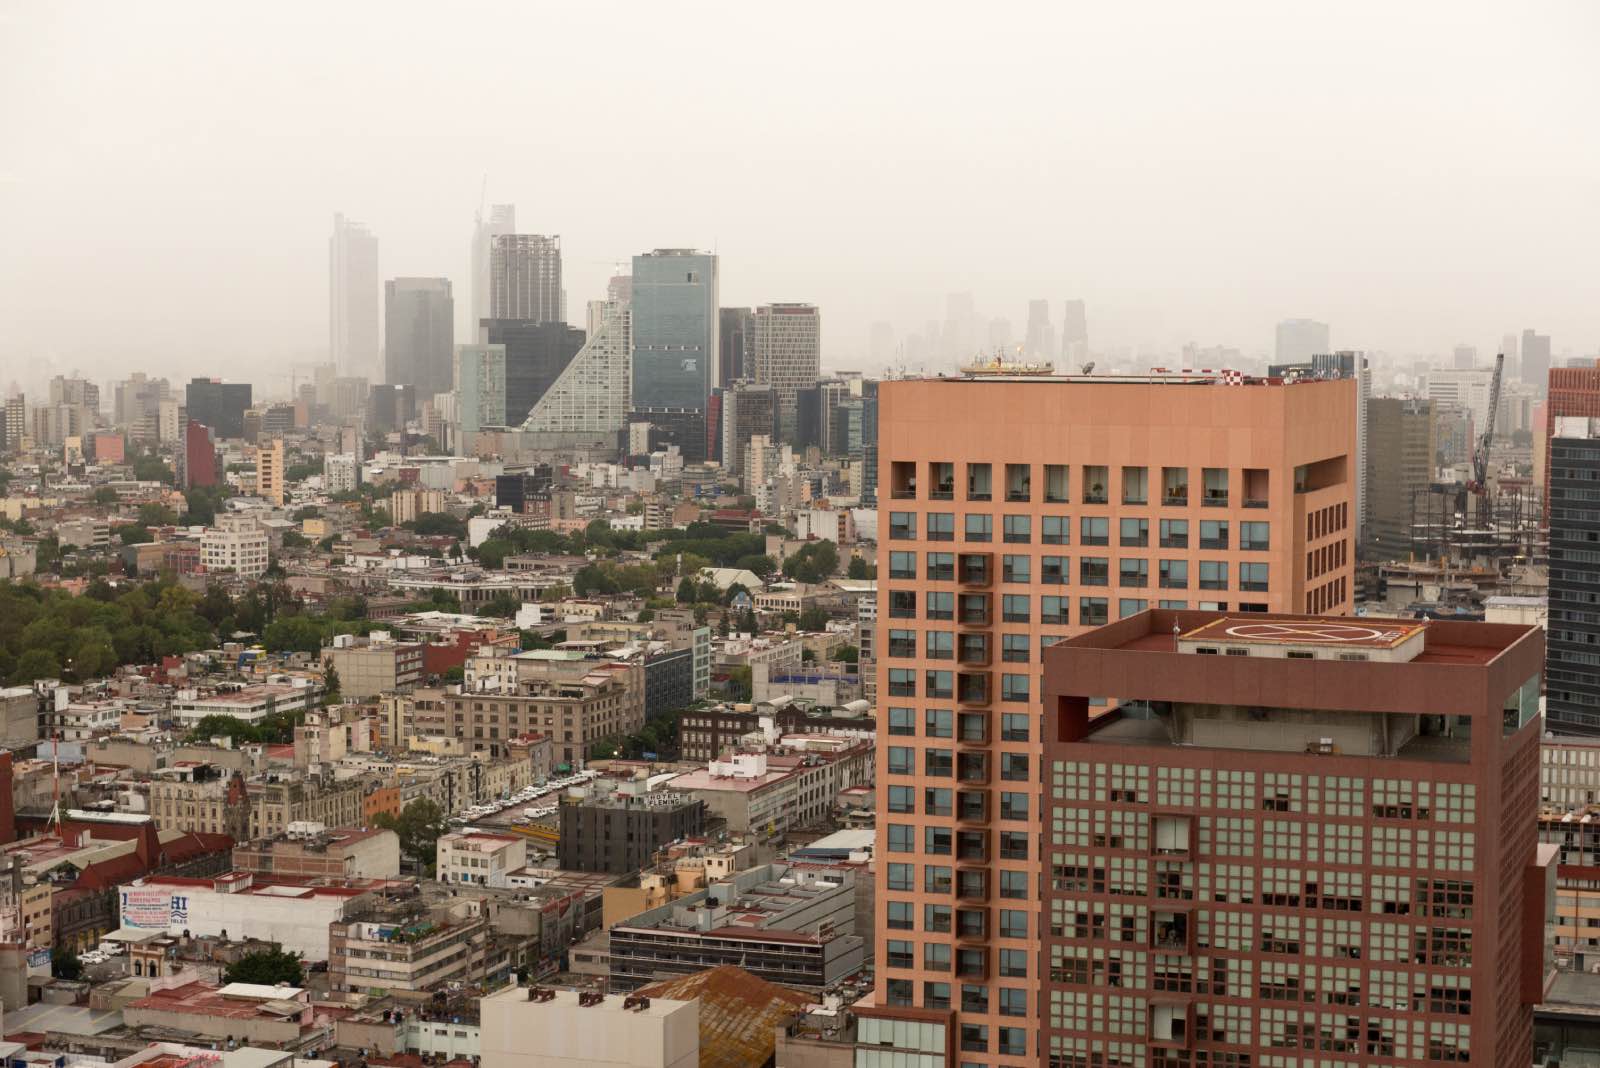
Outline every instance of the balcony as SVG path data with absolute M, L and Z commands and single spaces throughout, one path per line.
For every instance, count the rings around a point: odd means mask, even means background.
M 986 830 L 958 830 L 956 837 L 956 859 L 961 862 L 984 863 L 990 861 L 989 834 Z
M 990 870 L 986 867 L 957 866 L 955 895 L 958 900 L 984 902 L 989 900 L 989 888 Z
M 1150 1043 L 1172 1048 L 1190 1049 L 1195 1029 L 1193 1023 L 1191 1006 L 1184 1002 L 1153 1002 L 1149 1005 L 1147 1038 Z
M 957 741 L 960 746 L 987 746 L 991 740 L 991 714 L 987 711 L 964 710 L 957 714 Z
M 987 947 L 968 947 L 964 946 L 957 949 L 955 968 L 955 976 L 964 979 L 987 980 L 990 974 L 989 951 Z
M 959 640 L 957 660 L 961 665 L 976 667 L 988 667 L 992 659 L 992 643 L 988 634 L 961 634 Z
M 988 785 L 991 781 L 992 770 L 988 751 L 966 751 L 957 752 L 957 780 L 964 785 Z
M 1263 509 L 1269 507 L 1269 472 L 1264 469 L 1245 469 L 1243 473 L 1243 493 L 1242 506 L 1246 508 L 1258 508 Z
M 891 499 L 915 499 L 917 495 L 916 463 L 912 462 L 894 461 L 891 465 Z
M 985 707 L 990 705 L 993 699 L 992 672 L 987 671 L 973 672 L 962 671 L 957 674 L 956 698 L 959 704 L 974 706 Z
M 990 935 L 989 909 L 985 907 L 959 909 L 956 914 L 956 936 L 958 941 L 986 943 Z
M 1188 955 L 1193 953 L 1192 927 L 1190 911 L 1157 909 L 1150 912 L 1148 948 L 1161 952 Z
M 993 553 L 963 553 L 958 557 L 959 565 L 958 570 L 961 584 L 968 586 L 985 587 L 992 585 L 994 573 Z
M 930 465 L 930 499 L 937 500 L 954 500 L 955 472 L 954 463 L 935 462 Z
M 960 595 L 958 610 L 958 621 L 962 627 L 990 627 L 992 619 L 991 594 L 964 593 Z
M 973 826 L 983 826 L 991 823 L 991 814 L 990 791 L 986 789 L 964 789 L 957 792 L 956 820 L 958 824 Z

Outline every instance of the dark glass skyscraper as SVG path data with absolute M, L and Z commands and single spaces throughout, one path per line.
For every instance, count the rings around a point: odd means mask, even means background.
M 426 398 L 453 388 L 454 305 L 451 282 L 444 278 L 396 278 L 385 282 L 385 378 L 389 384 L 414 386 L 419 396 Z
M 636 409 L 690 409 L 704 411 L 714 380 L 713 364 L 719 357 L 718 261 L 716 255 L 685 249 L 660 249 L 633 258 L 632 291 L 633 342 L 632 406 Z
M 560 322 L 543 322 L 521 319 L 488 319 L 481 323 L 486 343 L 503 345 L 505 349 L 505 417 L 507 425 L 515 427 L 523 424 L 531 410 L 584 346 L 586 336 L 584 331 Z
M 1546 715 L 1551 730 L 1600 736 L 1600 626 L 1593 606 L 1600 601 L 1600 506 L 1594 487 L 1600 484 L 1600 421 L 1584 417 L 1557 417 L 1549 448 L 1549 559 L 1548 630 L 1546 677 Z
M 185 402 L 187 418 L 211 429 L 218 438 L 242 438 L 244 411 L 251 406 L 252 386 L 248 383 L 225 383 L 218 379 L 195 378 L 187 385 Z

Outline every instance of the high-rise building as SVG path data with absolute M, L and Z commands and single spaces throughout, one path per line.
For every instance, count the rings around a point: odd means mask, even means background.
M 1276 328 L 1274 363 L 1289 364 L 1309 362 L 1315 354 L 1331 352 L 1329 328 L 1327 324 L 1307 319 L 1292 319 L 1279 322 Z
M 820 311 L 815 305 L 799 303 L 775 303 L 757 308 L 754 314 L 753 380 L 759 384 L 770 384 L 776 389 L 779 402 L 779 441 L 793 443 L 798 435 L 796 396 L 798 390 L 815 384 L 820 374 Z
M 217 486 L 219 466 L 215 441 L 212 428 L 191 418 L 186 425 L 182 453 L 182 469 L 178 472 L 180 484 L 185 488 Z
M 754 336 L 753 314 L 751 308 L 720 308 L 719 313 L 719 356 L 717 374 L 717 385 L 725 390 L 734 382 L 754 376 L 753 350 Z
M 954 1012 L 971 1059 L 992 1064 L 1038 1063 L 1039 943 L 1049 919 L 1040 913 L 1040 889 L 1060 861 L 1041 853 L 1042 713 L 1038 666 L 1042 650 L 1064 638 L 1153 607 L 1239 612 L 1348 612 L 1352 604 L 1356 382 L 1349 380 L 1124 379 L 991 377 L 883 381 L 877 385 L 879 467 L 878 824 L 876 970 L 880 1004 Z
M 1086 304 L 1081 298 L 1066 301 L 1062 329 L 1062 357 L 1066 365 L 1065 370 L 1077 370 L 1088 361 L 1089 350 L 1087 333 Z
M 491 294 L 488 318 L 529 320 L 536 323 L 563 322 L 562 305 L 562 267 L 559 235 L 548 235 L 507 233 L 494 237 L 491 243 Z
M 19 393 L 6 398 L 4 410 L 4 433 L 5 447 L 11 451 L 21 450 L 27 427 L 27 415 L 25 394 Z
M 862 503 L 869 507 L 875 507 L 877 503 L 878 469 L 878 395 L 879 381 L 867 378 L 862 384 L 861 438 L 862 442 Z M 875 678 L 872 683 L 875 690 Z
M 1556 435 L 1557 420 L 1563 417 L 1600 418 L 1600 361 L 1595 361 L 1593 366 L 1556 368 L 1549 372 L 1548 398 L 1545 404 L 1543 425 L 1536 427 L 1534 447 L 1542 456 L 1542 463 L 1535 463 L 1543 497 L 1545 518 L 1549 520 L 1550 480 L 1550 443 Z
M 530 319 L 489 319 L 481 323 L 481 331 L 487 343 L 503 346 L 505 351 L 505 385 L 506 425 L 520 426 L 550 387 L 570 364 L 585 342 L 585 331 L 559 322 L 542 322 Z
M 1459 370 L 1470 370 L 1478 367 L 1477 347 L 1463 343 L 1455 346 L 1453 352 L 1453 368 Z
M 480 321 L 491 317 L 492 270 L 491 265 L 492 244 L 495 238 L 515 232 L 515 206 L 511 204 L 492 204 L 487 219 L 480 209 L 475 219 L 470 251 L 471 289 L 469 297 L 467 330 L 463 336 L 475 339 Z
M 713 254 L 686 249 L 659 249 L 633 258 L 632 291 L 633 374 L 632 403 L 635 409 L 671 409 L 704 410 L 713 384 L 713 361 L 719 358 L 718 258 Z
M 451 282 L 444 278 L 415 278 L 401 277 L 385 282 L 385 377 L 388 384 L 412 385 L 421 397 L 428 398 L 452 388 L 454 332 L 454 304 Z
M 850 383 L 839 379 L 828 379 L 800 389 L 796 393 L 796 416 L 792 436 L 787 441 L 799 451 L 811 446 L 817 446 L 825 456 L 839 456 L 850 455 L 848 436 L 840 434 L 839 409 L 854 397 Z
M 225 383 L 218 379 L 194 378 L 186 386 L 185 410 L 188 420 L 199 422 L 213 431 L 218 438 L 241 438 L 244 432 L 244 413 L 251 406 L 252 386 L 248 383 Z
M 1549 335 L 1541 335 L 1530 329 L 1522 331 L 1520 347 L 1520 359 L 1521 381 L 1533 387 L 1542 393 L 1548 387 L 1551 364 L 1551 340 Z
M 1008 948 L 1027 920 L 999 899 L 1000 946 L 960 938 L 964 913 L 989 918 L 986 902 L 963 902 L 962 832 L 956 833 L 955 972 L 987 964 L 1004 1008 L 1012 983 L 1038 995 L 1042 1032 L 1033 1062 L 1060 1065 L 1388 1065 L 1411 1068 L 1453 1063 L 1499 1067 L 1526 1063 L 1533 1044 L 1533 1011 L 1556 977 L 1551 944 L 1557 849 L 1538 844 L 1541 640 L 1536 626 L 1155 610 L 1068 640 L 1044 653 L 1044 807 L 1035 823 L 1047 850 L 1044 908 L 1023 949 Z M 993 1019 L 987 1046 L 1004 1048 L 1015 1019 Z M 991 793 L 956 781 L 957 810 Z M 1106 694 L 1116 695 L 1116 712 L 1096 715 Z M 970 835 L 986 836 L 986 825 L 969 819 Z M 1004 781 L 999 826 L 1005 855 Z
M 631 317 L 626 303 L 608 300 L 591 309 L 590 320 L 596 325 L 592 334 L 529 411 L 521 427 L 526 432 L 561 435 L 573 443 L 618 437 L 625 427 L 630 406 L 631 364 Z
M 374 376 L 379 369 L 379 303 L 380 293 L 377 238 L 363 225 L 336 213 L 330 244 L 330 358 L 344 375 Z
M 1367 408 L 1368 445 L 1365 455 L 1368 500 L 1365 550 L 1377 559 L 1396 560 L 1407 558 L 1413 549 L 1413 524 L 1424 518 L 1416 510 L 1426 507 L 1417 494 L 1427 491 L 1434 475 L 1438 445 L 1436 407 L 1430 400 L 1411 398 L 1373 398 Z
M 367 427 L 374 432 L 380 434 L 403 430 L 418 414 L 418 403 L 415 387 L 408 384 L 383 384 L 371 387 L 368 393 L 366 417 Z
M 454 379 L 457 398 L 459 427 L 462 434 L 475 434 L 487 426 L 506 426 L 505 364 L 506 352 L 504 345 L 456 345 Z
M 286 492 L 285 481 L 285 449 L 284 440 L 280 437 L 258 447 L 256 455 L 256 495 L 280 507 L 284 504 Z
M 741 472 L 747 448 L 752 437 L 763 436 L 770 440 L 774 438 L 778 416 L 778 397 L 775 387 L 746 381 L 733 383 L 722 395 L 722 466 L 732 476 Z
M 1024 355 L 1028 360 L 1045 362 L 1053 360 L 1056 354 L 1056 334 L 1050 321 L 1048 300 L 1030 300 L 1026 337 L 1024 343 Z
M 1475 435 L 1481 435 L 1486 426 L 1493 373 L 1491 369 L 1481 368 L 1473 370 L 1442 369 L 1430 371 L 1427 376 L 1424 393 L 1427 398 L 1441 405 L 1451 405 L 1468 410 L 1472 415 Z
M 1600 735 L 1600 656 L 1600 619 L 1592 607 L 1600 601 L 1600 567 L 1596 567 L 1596 547 L 1600 540 L 1600 504 L 1593 489 L 1600 480 L 1600 416 L 1561 416 L 1554 418 L 1548 444 L 1549 589 L 1548 596 L 1547 714 L 1551 729 L 1566 733 Z M 1552 383 L 1563 371 L 1552 372 Z
M 348 453 L 326 455 L 324 462 L 324 487 L 327 493 L 332 494 L 355 492 L 360 486 L 361 465 L 356 456 Z

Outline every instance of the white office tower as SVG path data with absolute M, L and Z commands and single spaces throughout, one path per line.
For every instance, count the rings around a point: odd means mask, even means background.
M 468 310 L 470 318 L 465 331 L 458 336 L 477 338 L 480 320 L 490 317 L 492 285 L 491 280 L 491 252 L 494 238 L 515 232 L 515 206 L 510 204 L 493 204 L 486 218 L 480 209 L 475 221 L 471 249 L 471 288 Z
M 360 465 L 355 455 L 348 453 L 326 455 L 324 461 L 324 471 L 323 478 L 325 491 L 330 494 L 353 492 L 357 490 L 360 484 Z
M 380 293 L 378 254 L 378 241 L 364 225 L 336 213 L 330 244 L 330 358 L 343 376 L 375 375 L 380 371 L 379 351 Z
M 820 374 L 820 312 L 815 305 L 800 303 L 775 303 L 756 308 L 754 315 L 753 377 L 756 384 L 773 386 L 776 390 L 778 403 L 778 433 L 781 440 L 791 442 L 798 440 L 797 407 L 797 391 L 816 385 Z
M 598 324 L 585 344 L 531 410 L 521 428 L 525 432 L 566 436 L 573 441 L 590 441 L 604 435 L 613 435 L 623 430 L 630 407 L 631 357 L 631 314 L 624 304 L 607 300 L 590 309 L 590 321 Z

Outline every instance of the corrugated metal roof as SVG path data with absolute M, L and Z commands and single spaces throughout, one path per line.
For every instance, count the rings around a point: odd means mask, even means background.
M 647 996 L 699 1002 L 700 1068 L 760 1068 L 773 1058 L 775 1051 L 774 1028 L 814 998 L 763 980 L 739 968 L 726 965 L 641 988 L 637 993 Z

